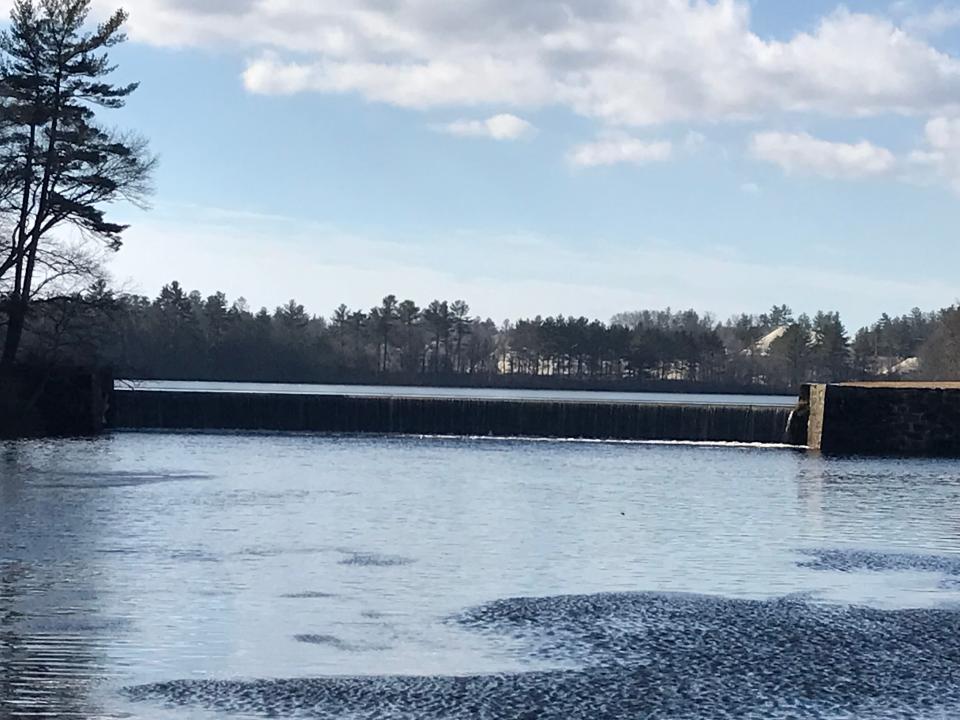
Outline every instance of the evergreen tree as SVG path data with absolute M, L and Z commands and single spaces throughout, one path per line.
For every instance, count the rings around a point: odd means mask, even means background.
M 455 350 L 456 356 L 455 368 L 456 372 L 462 372 L 462 345 L 464 337 L 469 333 L 470 326 L 469 315 L 470 307 L 464 300 L 456 300 L 450 306 L 451 328 L 455 336 Z
M 421 317 L 421 310 L 413 300 L 408 299 L 401 302 L 398 307 L 398 319 L 404 334 L 401 361 L 401 367 L 404 372 L 416 371 L 423 344 L 417 340 L 421 330 L 417 324 Z
M 340 304 L 335 310 L 332 319 L 333 325 L 336 329 L 339 353 L 342 362 L 345 358 L 345 334 L 350 322 L 350 312 L 348 307 L 344 304 Z
M 126 226 L 107 220 L 102 206 L 122 198 L 140 203 L 150 190 L 149 182 L 154 163 L 143 140 L 104 129 L 97 121 L 97 110 L 120 108 L 138 85 L 114 85 L 107 80 L 114 69 L 106 51 L 126 39 L 121 30 L 128 16 L 121 9 L 92 31 L 85 31 L 91 0 L 15 0 L 9 29 L 0 35 L 0 214 L 12 227 L 11 239 L 0 259 L 0 280 L 5 281 L 8 324 L 1 362 L 13 363 L 18 352 L 30 303 L 34 295 L 45 250 L 56 227 L 70 224 L 87 237 L 97 239 L 118 250 Z
M 430 329 L 434 338 L 433 347 L 433 364 L 435 374 L 440 372 L 440 349 L 442 340 L 446 351 L 451 323 L 449 306 L 446 301 L 433 300 L 422 313 L 423 320 Z M 444 352 L 444 360 L 448 361 L 449 353 Z
M 833 382 L 845 379 L 848 371 L 850 360 L 850 343 L 845 329 L 841 321 L 839 313 L 818 312 L 813 319 L 813 334 L 814 338 L 813 349 L 817 379 L 826 382 Z
M 398 317 L 398 308 L 396 296 L 392 294 L 383 298 L 380 305 L 371 309 L 369 317 L 378 337 L 378 364 L 380 372 L 386 372 L 388 368 L 390 339 L 392 329 Z
M 790 387 L 797 387 L 807 379 L 807 374 L 812 348 L 811 337 L 812 331 L 811 322 L 805 314 L 786 327 L 785 333 L 771 344 L 770 354 L 781 367 L 782 377 Z

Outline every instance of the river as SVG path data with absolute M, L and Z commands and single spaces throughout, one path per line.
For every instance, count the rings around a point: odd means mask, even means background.
M 12 442 L 0 446 L 0 717 L 153 718 L 544 718 L 946 718 L 960 714 L 960 655 L 956 652 L 960 591 L 960 464 L 937 460 L 825 459 L 793 450 L 616 443 L 251 434 L 114 433 L 97 439 Z

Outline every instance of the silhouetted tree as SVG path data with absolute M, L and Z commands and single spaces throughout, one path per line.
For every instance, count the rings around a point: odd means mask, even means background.
M 419 359 L 423 345 L 420 339 L 420 331 L 418 324 L 421 318 L 421 311 L 414 301 L 407 299 L 400 303 L 397 310 L 399 322 L 403 329 L 403 345 L 401 353 L 401 368 L 406 372 L 415 371 L 420 363 Z
M 119 109 L 137 85 L 114 86 L 107 79 L 114 69 L 105 52 L 125 39 L 121 29 L 127 17 L 121 9 L 91 32 L 84 32 L 91 0 L 15 0 L 9 29 L 0 35 L 0 214 L 12 227 L 12 238 L 0 260 L 0 278 L 8 286 L 4 305 L 8 319 L 1 362 L 12 363 L 17 357 L 31 300 L 35 297 L 51 232 L 59 226 L 72 225 L 86 237 L 97 239 L 116 250 L 126 226 L 106 220 L 102 206 L 122 198 L 139 204 L 150 190 L 149 181 L 154 162 L 143 139 L 107 131 L 96 123 L 96 109 Z
M 378 352 L 379 370 L 386 373 L 388 366 L 390 335 L 393 327 L 398 318 L 397 297 L 391 294 L 383 298 L 381 305 L 371 309 L 369 317 L 379 339 Z
M 960 307 L 956 306 L 943 310 L 939 315 L 935 328 L 929 338 L 918 351 L 922 376 L 930 380 L 960 380 Z
M 341 359 L 345 358 L 346 334 L 350 319 L 350 312 L 348 308 L 345 304 L 341 304 L 335 309 L 332 319 L 333 324 L 336 329 L 339 352 Z
M 349 318 L 350 327 L 353 335 L 354 345 L 354 352 L 355 356 L 360 356 L 361 352 L 361 342 L 362 332 L 366 324 L 367 317 L 365 312 L 358 310 L 350 313 Z
M 291 299 L 283 306 L 278 307 L 273 316 L 284 326 L 290 330 L 301 330 L 307 327 L 310 321 L 310 317 L 306 312 L 304 306 Z
M 793 311 L 786 304 L 774 306 L 767 315 L 761 317 L 762 324 L 768 328 L 773 329 L 787 326 L 793 324 Z
M 444 344 L 444 364 L 448 363 L 448 343 L 451 324 L 449 307 L 446 301 L 433 300 L 422 313 L 424 321 L 434 337 L 432 353 L 434 373 L 438 373 L 440 369 L 440 354 L 441 340 Z
M 469 305 L 462 300 L 456 300 L 450 306 L 450 318 L 451 328 L 455 338 L 455 368 L 456 372 L 462 372 L 462 345 L 465 335 L 468 334 L 470 328 L 469 315 Z
M 786 329 L 783 335 L 772 343 L 770 350 L 771 356 L 778 361 L 781 369 L 781 378 L 791 387 L 798 387 L 806 378 L 812 352 L 811 336 L 812 332 L 810 320 L 806 315 L 801 315 L 796 322 L 791 323 Z
M 847 379 L 851 359 L 849 345 L 849 339 L 838 312 L 830 313 L 818 312 L 812 322 L 813 342 L 812 354 L 813 358 L 815 379 L 825 382 L 832 382 Z

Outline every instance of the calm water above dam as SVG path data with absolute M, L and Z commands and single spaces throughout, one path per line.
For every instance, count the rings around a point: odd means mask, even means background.
M 573 401 L 683 405 L 742 405 L 792 407 L 798 402 L 795 396 L 680 393 L 625 392 L 486 388 L 476 388 L 315 384 L 211 382 L 205 381 L 168 381 L 118 380 L 115 387 L 120 390 L 140 389 L 144 390 L 182 392 L 329 395 L 344 395 L 364 397 L 444 398 L 510 400 Z
M 828 460 L 791 450 L 611 443 L 279 435 L 119 433 L 92 440 L 0 444 L 0 717 L 213 718 L 240 717 L 399 718 L 947 718 L 960 714 L 960 463 L 944 461 Z

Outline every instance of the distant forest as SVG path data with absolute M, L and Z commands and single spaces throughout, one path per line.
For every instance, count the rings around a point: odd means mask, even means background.
M 313 315 L 294 300 L 273 310 L 253 311 L 242 297 L 231 302 L 222 292 L 206 296 L 172 281 L 155 298 L 115 293 L 101 280 L 84 293 L 36 302 L 25 341 L 24 360 L 36 363 L 98 364 L 112 367 L 120 378 L 312 382 L 384 382 L 557 387 L 684 387 L 719 390 L 753 388 L 760 392 L 792 389 L 802 382 L 895 377 L 907 374 L 945 379 L 960 377 L 960 311 L 956 308 L 882 318 L 851 337 L 837 312 L 796 315 L 785 305 L 757 315 L 744 314 L 722 321 L 698 311 L 647 310 L 619 314 L 607 322 L 580 317 L 533 317 L 499 323 L 473 315 L 467 302 L 434 300 L 424 305 L 390 295 L 368 310 L 339 306 L 328 316 Z
M 339 306 L 326 316 L 314 315 L 294 300 L 274 310 L 252 310 L 244 300 L 186 291 L 177 281 L 165 286 L 155 299 L 116 292 L 106 283 L 101 253 L 120 248 L 127 227 L 106 217 L 104 207 L 121 200 L 143 206 L 150 194 L 156 161 L 146 141 L 135 134 L 106 130 L 101 114 L 122 107 L 138 84 L 114 85 L 108 51 L 122 41 L 126 13 L 117 10 L 91 34 L 85 30 L 90 0 L 67 2 L 18 2 L 0 39 L 0 318 L 0 372 L 16 363 L 102 365 L 127 378 L 553 386 L 558 387 L 654 387 L 669 384 L 672 388 L 786 390 L 802 382 L 913 375 L 947 379 L 960 378 L 960 308 L 887 317 L 851 336 L 836 312 L 796 315 L 787 306 L 724 320 L 691 310 L 629 311 L 604 322 L 583 317 L 534 317 L 498 323 L 475 315 L 464 300 L 434 300 L 422 305 L 390 295 L 368 310 Z M 68 226 L 79 239 L 67 241 L 59 231 Z

